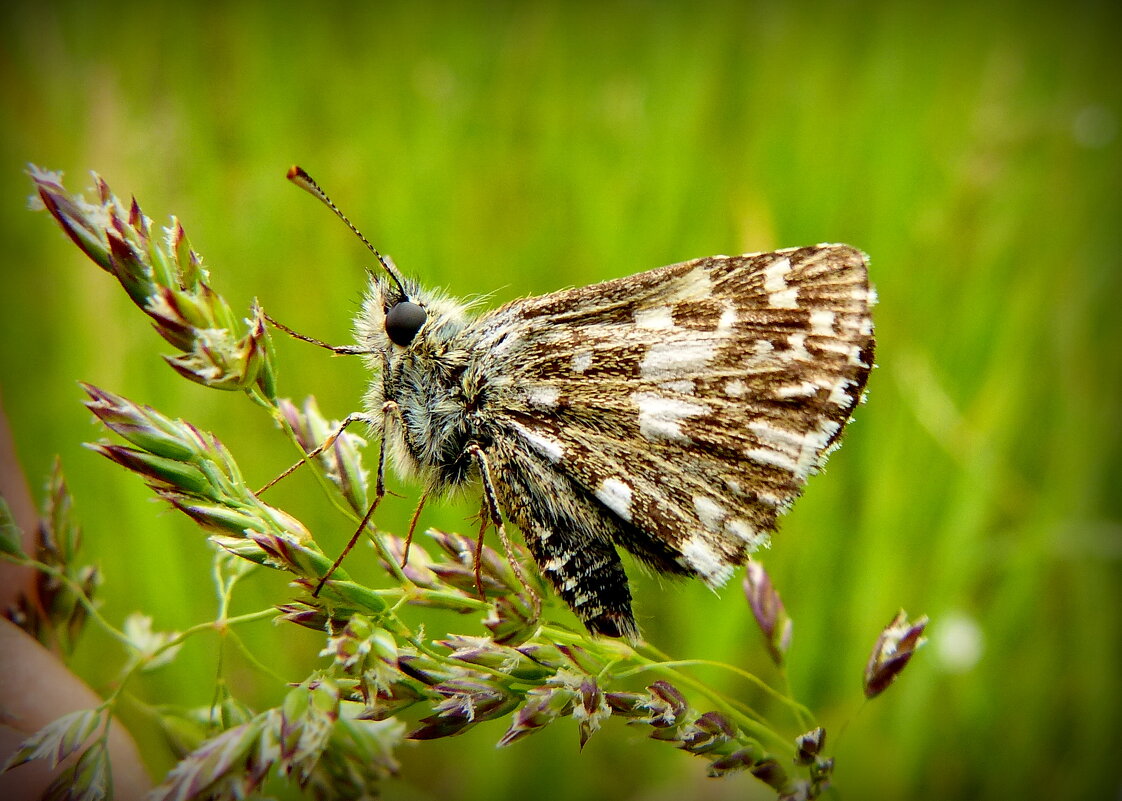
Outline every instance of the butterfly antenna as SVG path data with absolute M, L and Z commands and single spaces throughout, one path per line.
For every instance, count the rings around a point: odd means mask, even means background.
M 367 239 L 361 232 L 334 203 L 319 185 L 307 172 L 297 165 L 293 165 L 288 171 L 286 177 L 295 184 L 317 198 L 339 217 L 375 256 L 382 267 L 398 287 L 404 298 L 408 298 L 408 294 L 405 289 L 401 279 L 397 272 L 383 256 Z

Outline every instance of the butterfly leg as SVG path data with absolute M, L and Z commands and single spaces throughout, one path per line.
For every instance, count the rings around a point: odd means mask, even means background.
M 479 514 L 480 524 L 473 559 L 475 585 L 480 599 L 485 599 L 482 576 L 482 566 L 484 538 L 490 522 L 486 497 L 481 498 L 481 509 Z
M 351 413 L 319 446 L 304 454 L 303 458 L 278 475 L 253 494 L 259 496 L 283 479 L 314 458 L 318 456 L 333 445 L 341 434 L 351 425 L 357 422 L 373 423 L 371 418 L 364 413 Z
M 325 574 L 319 579 L 312 593 L 313 597 L 317 596 L 326 582 L 353 548 L 369 523 L 375 511 L 386 493 L 385 480 L 386 442 L 386 428 L 391 414 L 399 414 L 399 406 L 392 401 L 387 401 L 382 406 L 382 414 L 381 427 L 382 436 L 380 441 L 375 496 L 368 509 L 348 543 Z M 369 422 L 369 418 L 362 415 L 354 414 L 347 418 L 365 419 Z
M 479 466 L 483 487 L 484 527 L 489 517 L 490 522 L 496 529 L 510 565 L 520 583 L 525 587 L 530 598 L 535 617 L 539 617 L 541 612 L 541 599 L 527 580 L 518 561 L 514 557 L 514 552 L 508 537 L 498 503 L 487 457 L 482 448 L 476 444 L 468 445 L 468 451 L 476 460 Z M 477 560 L 482 550 L 477 549 Z M 477 577 L 479 569 L 477 562 Z
M 420 516 L 431 492 L 431 488 L 424 491 L 411 517 L 404 546 L 400 567 L 404 568 L 408 561 L 411 545 Z

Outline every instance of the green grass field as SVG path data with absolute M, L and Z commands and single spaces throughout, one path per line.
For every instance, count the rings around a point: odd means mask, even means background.
M 181 629 L 214 616 L 209 545 L 187 519 L 155 502 L 141 482 L 81 446 L 103 435 L 80 403 L 82 379 L 218 433 L 256 486 L 292 463 L 291 447 L 245 397 L 188 384 L 161 362 L 168 349 L 111 278 L 84 259 L 47 216 L 26 211 L 26 162 L 66 171 L 69 189 L 85 188 L 91 168 L 160 223 L 176 213 L 211 270 L 212 283 L 241 314 L 255 298 L 287 325 L 330 342 L 347 343 L 370 257 L 327 211 L 283 181 L 288 165 L 300 162 L 403 271 L 459 296 L 486 295 L 491 303 L 624 275 L 693 257 L 837 241 L 869 252 L 879 297 L 877 369 L 843 447 L 786 519 L 765 561 L 794 620 L 792 688 L 830 731 L 838 799 L 1097 799 L 1117 797 L 1122 668 L 1120 439 L 1122 251 L 1122 58 L 1115 42 L 1121 15 L 1103 3 L 894 4 L 650 3 L 331 4 L 294 13 L 287 4 L 235 3 L 225 7 L 159 2 L 10 4 L 1 13 L 0 231 L 5 252 L 0 297 L 0 388 L 24 470 L 37 487 L 60 454 L 93 559 L 104 570 L 103 611 L 114 622 L 143 609 L 161 629 Z M 570 721 L 497 751 L 504 723 L 484 724 L 463 737 L 403 748 L 401 777 L 384 786 L 387 799 L 556 799 L 767 798 L 750 776 L 706 780 L 701 762 L 652 742 L 613 719 L 581 752 Z M 663 583 L 630 569 L 646 636 L 674 657 L 722 660 L 770 676 L 765 650 L 735 581 L 718 597 L 697 583 Z M 207 704 L 214 690 L 218 637 L 195 637 L 175 663 L 144 677 L 122 717 L 141 736 L 154 776 L 173 764 L 144 711 L 147 703 Z M 315 394 L 324 413 L 337 419 L 358 408 L 366 379 L 360 364 L 278 337 L 282 394 Z M 931 616 L 928 644 L 884 697 L 863 704 L 861 673 L 875 636 L 899 608 Z M 317 665 L 321 638 L 302 628 L 262 624 L 239 633 L 282 679 L 298 681 Z M 296 475 L 276 491 L 333 554 L 352 525 L 320 498 L 310 477 Z M 274 704 L 284 688 L 231 649 L 224 660 L 225 681 L 250 706 Z M 110 686 L 123 657 L 110 639 L 90 628 L 74 666 L 96 689 Z M 236 599 L 242 612 L 288 599 L 282 576 L 261 572 Z M 475 497 L 430 505 L 422 524 L 470 532 Z M 418 488 L 393 477 L 380 525 L 403 529 Z M 699 669 L 698 676 L 747 699 L 754 691 L 727 674 Z M 379 569 L 363 548 L 347 564 L 355 576 Z

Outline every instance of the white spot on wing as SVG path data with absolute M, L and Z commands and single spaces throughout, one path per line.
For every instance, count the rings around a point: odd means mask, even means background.
M 853 405 L 854 398 L 846 392 L 846 388 L 855 383 L 850 379 L 844 379 L 840 382 L 832 387 L 829 395 L 828 400 L 842 408 L 848 408 Z
M 745 520 L 741 518 L 733 518 L 726 521 L 725 525 L 726 529 L 744 542 L 751 550 L 755 550 L 767 544 L 769 538 L 767 534 L 756 532 L 750 524 Z
M 659 387 L 666 390 L 682 394 L 694 394 L 695 390 L 695 382 L 690 379 L 682 379 L 661 383 Z
M 819 346 L 823 350 L 845 355 L 848 363 L 854 366 L 865 367 L 870 367 L 860 360 L 861 348 L 857 345 L 852 345 L 840 342 L 832 341 L 821 342 Z
M 790 334 L 788 338 L 789 351 L 783 354 L 785 358 L 798 360 L 811 361 L 812 359 L 811 355 L 805 346 L 806 334 Z
M 841 428 L 841 423 L 823 418 L 816 432 L 809 434 L 800 457 L 800 464 L 805 465 L 807 473 L 819 464 L 819 455 Z
M 775 395 L 780 398 L 805 397 L 810 397 L 815 395 L 818 390 L 818 386 L 813 383 L 804 381 L 796 385 L 786 385 L 778 387 L 775 391 Z
M 781 450 L 797 452 L 801 447 L 806 437 L 803 433 L 777 428 L 767 423 L 757 423 L 749 423 L 748 428 L 762 443 Z
M 591 366 L 593 355 L 590 350 L 583 350 L 577 352 L 572 358 L 571 366 L 574 372 L 583 373 Z
M 724 508 L 707 496 L 701 495 L 694 495 L 693 500 L 694 507 L 699 519 L 706 528 L 717 533 L 721 530 L 721 524 L 727 513 Z
M 689 298 L 701 298 L 712 295 L 713 286 L 708 269 L 702 266 L 697 266 L 680 278 L 680 287 L 670 295 L 670 300 L 681 300 Z
M 695 571 L 708 583 L 713 586 L 724 584 L 731 575 L 733 568 L 703 537 L 694 534 L 683 542 L 681 548 L 683 557 L 687 565 Z
M 816 429 L 805 432 L 776 428 L 767 423 L 752 423 L 747 427 L 765 447 L 753 449 L 746 453 L 749 457 L 759 462 L 776 466 L 789 471 L 799 480 L 804 480 L 813 468 L 818 466 L 821 454 L 830 440 L 840 427 L 840 423 L 823 418 Z
M 769 294 L 769 305 L 773 308 L 779 308 L 794 309 L 798 308 L 797 288 L 794 287 Z
M 694 375 L 703 372 L 714 354 L 714 343 L 701 339 L 690 339 L 657 343 L 651 346 L 640 365 L 640 375 L 646 379 L 654 379 Z
M 518 423 L 511 423 L 513 427 L 533 449 L 554 463 L 559 462 L 565 452 L 562 444 L 551 436 L 530 429 Z
M 655 308 L 639 309 L 635 311 L 634 316 L 636 325 L 641 328 L 660 330 L 671 329 L 675 327 L 671 309 L 664 306 Z
M 525 395 L 529 404 L 540 409 L 552 409 L 557 407 L 560 394 L 559 388 L 553 386 L 543 385 L 528 387 L 525 391 Z
M 608 478 L 601 482 L 600 487 L 596 490 L 595 495 L 600 501 L 618 516 L 629 523 L 632 519 L 631 503 L 632 497 L 632 490 L 627 484 L 617 478 Z
M 717 332 L 719 336 L 728 336 L 732 331 L 734 326 L 738 320 L 738 316 L 735 307 L 731 301 L 725 300 L 723 306 L 722 314 L 718 321 Z
M 764 283 L 764 290 L 770 294 L 783 291 L 787 288 L 786 276 L 791 271 L 791 264 L 789 259 L 785 257 L 766 267 L 763 272 L 765 280 Z
M 810 315 L 809 321 L 811 326 L 811 336 L 833 336 L 836 316 L 834 312 L 829 310 L 815 310 Z
M 724 389 L 725 394 L 731 397 L 738 398 L 745 396 L 748 392 L 748 387 L 746 383 L 740 379 L 732 379 L 726 382 Z
M 668 398 L 658 394 L 649 392 L 636 392 L 631 395 L 631 399 L 639 408 L 640 434 L 648 440 L 668 440 L 687 443 L 691 440 L 682 433 L 680 425 L 682 420 L 708 413 L 708 407 L 697 403 Z
M 764 289 L 768 294 L 769 305 L 774 308 L 797 308 L 797 288 L 788 286 L 787 277 L 791 270 L 791 264 L 789 259 L 785 257 L 770 265 L 763 271 L 764 277 Z
M 791 458 L 782 453 L 765 448 L 754 448 L 746 451 L 745 455 L 749 458 L 759 463 L 774 466 L 793 474 L 797 474 L 798 464 Z

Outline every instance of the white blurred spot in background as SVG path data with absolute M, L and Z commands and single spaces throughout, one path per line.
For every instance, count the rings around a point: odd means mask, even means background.
M 1076 142 L 1082 146 L 1091 149 L 1097 149 L 1109 145 L 1116 137 L 1118 130 L 1118 120 L 1116 114 L 1110 109 L 1102 105 L 1095 104 L 1083 107 L 1076 113 L 1072 121 L 1072 134 Z
M 970 616 L 960 612 L 953 612 L 933 618 L 933 624 L 928 631 L 930 644 L 940 665 L 945 671 L 953 673 L 963 673 L 973 668 L 979 662 L 984 650 L 984 635 L 978 623 Z

